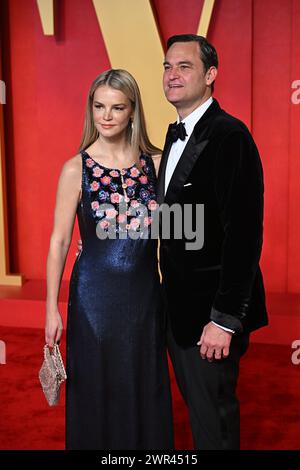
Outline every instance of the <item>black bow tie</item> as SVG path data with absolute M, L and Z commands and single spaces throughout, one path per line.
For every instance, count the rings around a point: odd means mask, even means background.
M 167 135 L 169 139 L 173 142 L 175 142 L 179 139 L 183 141 L 185 140 L 185 138 L 187 135 L 184 124 L 181 122 L 177 123 L 179 124 L 170 124 L 169 126 Z

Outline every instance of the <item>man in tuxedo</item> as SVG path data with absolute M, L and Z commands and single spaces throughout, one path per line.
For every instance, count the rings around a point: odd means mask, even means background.
M 268 324 L 262 275 L 258 264 L 262 246 L 263 218 L 263 174 L 258 150 L 247 128 L 242 122 L 223 111 L 212 96 L 214 84 L 217 74 L 218 60 L 216 50 L 204 37 L 192 35 L 179 35 L 169 38 L 165 57 L 163 84 L 167 100 L 176 108 L 178 115 L 177 123 L 169 126 L 159 172 L 158 193 L 158 203 L 170 205 L 179 204 L 184 213 L 186 205 L 204 204 L 204 246 L 199 250 L 188 249 L 185 238 L 178 239 L 174 236 L 161 240 L 160 251 L 160 262 L 168 316 L 168 347 L 179 387 L 188 406 L 195 448 L 200 449 L 239 449 L 239 405 L 236 392 L 240 358 L 248 348 L 249 332 Z

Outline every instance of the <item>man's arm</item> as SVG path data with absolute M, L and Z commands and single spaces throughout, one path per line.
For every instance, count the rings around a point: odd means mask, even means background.
M 243 326 L 248 310 L 253 284 L 257 270 L 262 248 L 263 222 L 263 173 L 260 158 L 256 147 L 250 135 L 246 130 L 232 133 L 221 143 L 217 158 L 215 190 L 219 206 L 221 222 L 224 230 L 224 239 L 222 249 L 220 284 L 214 300 L 211 315 L 211 320 L 238 333 L 243 332 Z
M 204 329 L 199 343 L 201 356 L 210 359 L 213 354 L 218 358 L 228 355 L 232 333 L 221 330 L 220 326 L 230 329 L 237 333 L 241 333 L 248 310 L 253 283 L 258 266 L 262 245 L 263 217 L 263 176 L 260 158 L 256 147 L 251 136 L 247 131 L 240 130 L 230 133 L 220 144 L 216 162 L 215 175 L 215 190 L 219 207 L 221 221 L 224 231 L 224 238 L 222 252 L 220 284 L 212 306 L 211 315 L 211 320 L 219 325 L 209 323 Z

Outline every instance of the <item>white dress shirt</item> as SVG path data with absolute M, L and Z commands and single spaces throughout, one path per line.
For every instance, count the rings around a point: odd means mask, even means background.
M 186 133 L 187 135 L 184 141 L 179 139 L 173 143 L 169 154 L 166 168 L 165 179 L 165 194 L 166 194 L 169 184 L 175 169 L 179 161 L 187 143 L 193 131 L 196 124 L 200 119 L 209 107 L 213 101 L 212 96 L 190 114 L 181 121 L 185 126 Z M 228 328 L 222 326 L 212 321 L 213 324 L 224 330 L 228 332 L 234 333 L 234 331 Z M 177 118 L 177 123 L 181 122 L 179 116 Z
M 187 135 L 184 141 L 179 139 L 173 143 L 169 154 L 166 168 L 165 179 L 165 194 L 167 191 L 167 189 L 174 171 L 188 141 L 193 131 L 196 124 L 206 111 L 214 100 L 211 96 L 210 98 L 192 112 L 192 113 L 182 120 L 182 122 L 185 126 L 185 128 Z M 181 122 L 180 121 L 179 116 L 177 119 L 177 123 Z

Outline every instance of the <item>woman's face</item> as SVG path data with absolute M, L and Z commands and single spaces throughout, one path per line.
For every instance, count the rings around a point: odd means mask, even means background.
M 93 105 L 93 115 L 94 123 L 100 135 L 108 139 L 115 139 L 124 136 L 130 119 L 133 115 L 132 103 L 124 93 L 109 86 L 104 85 L 97 88 L 94 94 Z

